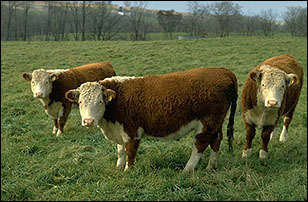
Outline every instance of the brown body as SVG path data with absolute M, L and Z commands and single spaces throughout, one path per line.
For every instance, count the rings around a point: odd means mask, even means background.
M 115 72 L 110 62 L 97 62 L 99 63 L 94 63 L 81 66 L 69 69 L 60 73 L 55 74 L 55 78 L 52 82 L 52 89 L 50 94 L 45 98 L 43 102 L 46 113 L 51 116 L 54 120 L 54 128 L 57 128 L 59 130 L 57 134 L 58 135 L 63 132 L 63 128 L 65 124 L 72 107 L 72 103 L 65 99 L 65 92 L 71 89 L 76 88 L 85 82 L 96 81 L 109 77 L 114 76 Z M 55 103 L 62 106 L 61 110 L 63 110 L 62 116 L 57 117 L 51 114 L 53 103 Z M 23 76 L 26 80 L 29 80 L 29 76 L 27 76 L 27 73 L 24 73 Z M 55 113 L 58 114 L 58 112 Z
M 194 146 L 198 153 L 202 153 L 210 143 L 213 152 L 218 152 L 220 143 L 222 139 L 222 125 L 228 109 L 232 103 L 228 129 L 228 134 L 230 145 L 233 137 L 233 129 L 234 113 L 236 108 L 237 92 L 237 81 L 235 75 L 229 70 L 225 68 L 199 68 L 181 72 L 159 75 L 140 77 L 129 79 L 119 82 L 115 79 L 110 78 L 99 82 L 104 89 L 113 90 L 116 95 L 114 99 L 106 105 L 106 110 L 103 117 L 106 122 L 118 123 L 123 126 L 124 132 L 129 136 L 128 141 L 124 143 L 127 159 L 127 168 L 133 165 L 134 160 L 142 134 L 149 136 L 165 139 L 179 139 L 183 134 L 184 128 L 194 121 L 200 121 L 200 128 L 196 130 L 195 142 Z M 185 169 L 190 170 L 189 164 Z
M 262 145 L 262 150 L 268 152 L 267 146 L 270 139 L 270 136 L 277 124 L 281 116 L 285 116 L 284 122 L 284 126 L 286 130 L 287 130 L 292 119 L 295 108 L 299 99 L 300 93 L 302 87 L 303 81 L 303 69 L 293 56 L 286 54 L 267 59 L 262 63 L 256 67 L 252 69 L 247 78 L 243 86 L 241 98 L 242 116 L 244 121 L 246 132 L 246 142 L 245 151 L 251 148 L 251 144 L 253 139 L 255 135 L 255 127 L 258 126 L 262 128 L 262 132 L 261 136 L 263 144 Z M 281 102 L 281 106 L 277 109 L 273 108 L 268 108 L 260 106 L 259 113 L 263 113 L 264 117 L 269 116 L 273 116 L 273 124 L 260 124 L 250 123 L 247 119 L 247 112 L 257 108 L 258 97 L 260 94 L 260 83 L 256 82 L 252 77 L 253 73 L 260 71 L 260 67 L 268 65 L 272 67 L 283 71 L 286 75 L 293 74 L 295 79 L 289 85 L 287 81 L 286 83 L 283 98 Z M 272 82 L 275 83 L 275 80 L 273 76 Z

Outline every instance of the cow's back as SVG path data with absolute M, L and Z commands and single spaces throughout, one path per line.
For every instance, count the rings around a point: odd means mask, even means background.
M 62 100 L 66 101 L 65 97 L 64 99 L 65 92 L 72 89 L 77 88 L 83 83 L 86 82 L 91 82 L 101 80 L 105 78 L 115 76 L 115 72 L 110 62 L 97 62 L 99 63 L 95 63 L 84 65 L 69 69 L 66 71 L 59 74 L 57 80 L 53 82 L 53 89 L 50 98 L 57 101 Z

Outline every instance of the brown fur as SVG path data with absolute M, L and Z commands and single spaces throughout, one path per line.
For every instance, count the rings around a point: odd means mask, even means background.
M 242 117 L 243 118 L 246 130 L 246 143 L 245 150 L 251 148 L 251 143 L 255 135 L 255 126 L 250 124 L 246 123 L 244 116 L 247 110 L 251 109 L 256 106 L 257 100 L 257 93 L 258 87 L 256 82 L 251 79 L 249 75 L 253 72 L 257 71 L 263 65 L 269 65 L 284 71 L 284 72 L 288 74 L 292 73 L 297 75 L 298 79 L 293 85 L 287 87 L 280 109 L 279 108 L 277 119 L 274 126 L 264 126 L 261 137 L 263 141 L 262 149 L 268 152 L 267 145 L 269 140 L 270 134 L 274 128 L 277 124 L 280 117 L 285 116 L 290 118 L 285 124 L 287 129 L 290 123 L 297 103 L 299 98 L 303 82 L 303 68 L 296 60 L 292 55 L 286 54 L 267 59 L 262 63 L 251 70 L 251 71 L 248 75 L 244 84 L 241 97 Z
M 61 102 L 64 108 L 62 117 L 60 117 L 60 120 L 54 119 L 54 124 L 59 130 L 63 132 L 63 128 L 65 124 L 72 107 L 72 103 L 65 99 L 65 92 L 71 89 L 78 88 L 83 82 L 97 81 L 104 78 L 108 77 L 115 76 L 115 72 L 110 62 L 97 62 L 99 63 L 94 63 L 72 68 L 62 73 L 57 75 L 57 79 L 52 83 L 52 91 L 49 96 L 50 100 L 49 106 L 55 101 Z
M 221 128 L 228 109 L 232 101 L 236 107 L 237 91 L 237 81 L 235 75 L 229 70 L 225 68 L 199 68 L 180 72 L 150 76 L 126 80 L 122 82 L 111 81 L 107 80 L 98 82 L 105 88 L 116 91 L 116 98 L 107 104 L 104 118 L 108 121 L 122 123 L 125 131 L 131 139 L 125 146 L 128 159 L 128 165 L 131 166 L 138 148 L 139 140 L 135 140 L 137 133 L 138 127 L 142 127 L 145 133 L 154 137 L 164 137 L 179 130 L 181 126 L 185 125 L 191 121 L 196 119 L 201 121 L 204 127 L 203 131 L 196 136 L 196 146 L 199 153 L 203 152 L 210 143 L 214 151 L 217 152 L 222 138 Z M 235 108 L 233 103 L 233 119 Z M 233 134 L 233 121 L 231 129 Z

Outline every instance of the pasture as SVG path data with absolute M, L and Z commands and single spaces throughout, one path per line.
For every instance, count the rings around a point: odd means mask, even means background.
M 307 200 L 307 38 L 299 38 L 283 36 L 275 38 L 233 36 L 226 38 L 209 38 L 196 40 L 148 41 L 143 42 L 115 41 L 99 42 L 95 41 L 75 42 L 1 42 L 1 200 L 117 200 L 121 201 L 136 200 L 156 201 L 161 200 L 184 200 L 188 201 L 221 200 L 245 201 L 250 200 Z M 248 72 L 265 59 L 287 53 L 292 54 L 304 68 L 304 83 L 299 102 L 289 129 L 289 140 L 285 143 L 280 143 L 278 136 L 269 143 L 269 158 L 261 161 L 258 156 L 261 141 L 259 129 L 253 142 L 253 155 L 247 159 L 242 159 L 241 155 L 245 142 L 245 132 L 241 116 L 240 97 L 235 118 L 233 152 L 228 152 L 226 130 L 227 116 L 223 128 L 224 138 L 221 144 L 217 171 L 206 171 L 210 150 L 205 151 L 194 172 L 189 174 L 181 173 L 191 154 L 192 138 L 190 133 L 179 141 L 160 141 L 153 139 L 142 139 L 136 158 L 135 169 L 127 172 L 115 169 L 117 157 L 115 144 L 105 139 L 97 127 L 87 128 L 81 126 L 80 114 L 77 108 L 73 108 L 61 137 L 52 136 L 52 119 L 45 114 L 43 107 L 38 99 L 33 98 L 29 83 L 25 82 L 21 76 L 22 72 L 30 72 L 39 68 L 52 69 L 59 68 L 63 69 L 100 61 L 110 61 L 113 65 L 117 75 L 136 76 L 173 72 L 200 67 L 213 67 L 224 66 L 232 70 L 237 76 L 240 96 L 243 84 Z M 282 120 L 279 124 L 281 132 Z

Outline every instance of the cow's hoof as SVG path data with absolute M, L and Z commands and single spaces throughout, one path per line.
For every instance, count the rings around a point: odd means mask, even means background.
M 57 137 L 61 136 L 62 132 L 63 131 L 58 130 L 57 134 L 56 135 Z
M 288 135 L 287 131 L 285 127 L 283 127 L 283 129 L 280 135 L 279 141 L 283 143 L 287 141 L 288 137 Z
M 262 149 L 259 151 L 259 158 L 264 159 L 266 159 L 268 156 L 268 152 L 267 152 Z
M 250 148 L 246 150 L 243 150 L 242 155 L 243 158 L 246 158 L 251 156 L 252 152 L 252 148 Z

